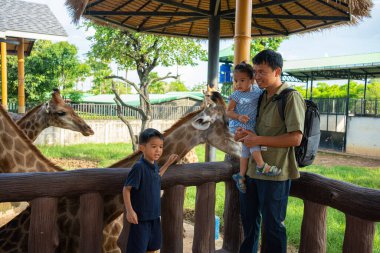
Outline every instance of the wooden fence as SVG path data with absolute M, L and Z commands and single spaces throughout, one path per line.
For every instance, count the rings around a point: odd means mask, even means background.
M 0 202 L 13 201 L 31 201 L 33 205 L 29 233 L 29 252 L 54 252 L 54 240 L 51 232 L 55 227 L 55 214 L 57 199 L 62 196 L 77 195 L 81 197 L 81 229 L 80 250 L 87 253 L 100 252 L 102 229 L 96 229 L 94 224 L 102 223 L 101 216 L 103 203 L 102 194 L 120 194 L 124 181 L 130 169 L 81 169 L 73 171 L 48 173 L 32 173 L 0 174 Z M 164 175 L 162 182 L 162 188 L 166 190 L 162 202 L 162 216 L 163 242 L 162 253 L 178 253 L 183 252 L 183 203 L 185 186 L 197 186 L 193 248 L 193 252 L 199 253 L 214 252 L 215 248 L 214 234 L 215 230 L 214 222 L 215 210 L 215 187 L 217 182 L 225 181 L 226 185 L 224 220 L 224 235 L 223 248 L 217 252 L 237 252 L 242 238 L 239 223 L 238 193 L 230 177 L 237 169 L 237 165 L 229 162 L 213 162 L 181 165 L 175 165 Z M 343 245 L 343 252 L 355 252 L 368 253 L 372 252 L 375 223 L 380 221 L 380 191 L 361 187 L 301 171 L 301 179 L 292 181 L 291 196 L 298 197 L 304 201 L 304 209 L 301 235 L 300 252 L 326 252 L 326 210 L 327 206 L 340 210 L 346 215 L 346 227 Z M 50 233 L 40 233 L 46 231 Z

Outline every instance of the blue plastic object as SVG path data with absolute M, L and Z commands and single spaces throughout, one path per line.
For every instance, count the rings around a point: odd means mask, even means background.
M 233 82 L 232 81 L 231 68 L 231 64 L 227 63 L 225 63 L 220 66 L 219 77 L 219 83 Z
M 215 216 L 215 240 L 218 240 L 219 238 L 219 232 L 220 222 L 220 218 L 217 216 Z

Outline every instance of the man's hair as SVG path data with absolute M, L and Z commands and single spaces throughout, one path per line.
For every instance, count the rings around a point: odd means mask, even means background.
M 255 56 L 253 57 L 252 61 L 254 65 L 266 64 L 272 68 L 272 70 L 274 70 L 279 67 L 281 70 L 283 67 L 283 59 L 280 53 L 274 52 L 276 51 L 269 49 L 267 49 L 260 52 Z
M 254 75 L 254 71 L 252 66 L 249 64 L 243 61 L 241 63 L 237 64 L 234 68 L 234 72 L 236 72 L 247 73 L 247 74 L 250 78 L 251 79 L 252 79 Z
M 164 140 L 164 136 L 158 130 L 151 128 L 147 128 L 142 132 L 140 133 L 139 138 L 139 144 L 145 144 L 149 142 L 149 140 L 155 137 L 157 137 L 161 139 L 162 140 Z

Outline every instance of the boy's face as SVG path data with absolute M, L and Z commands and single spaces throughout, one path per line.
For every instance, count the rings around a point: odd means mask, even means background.
M 249 73 L 243 72 L 234 72 L 234 80 L 236 83 L 236 90 L 243 92 L 247 92 L 250 91 L 251 86 L 253 82 L 253 81 L 248 74 Z
M 266 63 L 262 64 L 254 65 L 255 75 L 255 77 L 256 81 L 260 88 L 267 88 L 274 84 L 279 77 L 281 77 L 281 68 L 277 68 L 274 70 L 268 65 Z
M 148 161 L 152 163 L 160 158 L 163 152 L 163 140 L 157 137 L 153 137 L 145 144 L 138 145 L 140 150 L 144 155 L 144 158 Z

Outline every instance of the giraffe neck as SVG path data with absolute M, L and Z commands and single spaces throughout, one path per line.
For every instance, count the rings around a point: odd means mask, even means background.
M 44 104 L 41 104 L 30 111 L 24 116 L 16 123 L 21 130 L 26 134 L 29 139 L 33 142 L 43 130 L 49 127 L 48 120 L 48 114 L 45 110 L 45 108 Z
M 0 107 L 0 147 L 0 172 L 4 173 L 21 172 L 51 171 L 62 171 L 62 169 L 56 166 L 43 156 L 40 152 L 20 130 L 10 118 L 4 109 Z

